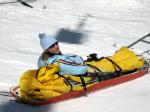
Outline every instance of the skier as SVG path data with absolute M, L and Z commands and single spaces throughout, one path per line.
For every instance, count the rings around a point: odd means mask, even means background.
M 40 57 L 39 56 L 38 62 L 38 66 L 39 68 L 48 64 L 48 62 L 47 62 L 49 57 L 51 57 L 55 55 L 62 55 L 62 54 L 59 47 L 58 42 L 55 38 L 49 35 L 44 34 L 46 33 L 41 33 L 40 35 L 39 33 L 40 43 L 43 50 L 44 50 Z

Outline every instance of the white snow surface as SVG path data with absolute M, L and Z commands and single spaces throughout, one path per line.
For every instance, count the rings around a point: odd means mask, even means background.
M 37 69 L 37 60 L 42 51 L 39 42 L 38 34 L 43 32 L 56 37 L 58 34 L 61 38 L 61 31 L 66 33 L 66 38 L 60 41 L 59 43 L 61 50 L 64 54 L 71 53 L 81 55 L 85 59 L 89 53 L 97 53 L 99 57 L 111 55 L 122 46 L 126 46 L 130 44 L 150 32 L 150 0 L 23 0 L 35 8 L 30 8 L 22 5 L 19 3 L 8 3 L 16 0 L 0 0 L 0 94 L 3 91 L 8 91 L 11 86 L 19 82 L 19 79 L 24 71 L 31 69 Z M 0 108 L 0 112 L 150 112 L 150 72 L 148 74 L 135 80 L 89 94 L 89 95 L 58 103 L 44 106 L 39 106 L 37 107 L 14 102 L 12 97 L 0 95 Z M 150 50 L 150 44 L 139 43 L 131 48 L 138 54 L 142 53 L 143 51 Z M 75 41 L 69 40 L 70 32 L 74 35 L 78 34 L 80 38 L 74 38 Z M 150 58 L 150 55 L 145 54 L 144 57 Z

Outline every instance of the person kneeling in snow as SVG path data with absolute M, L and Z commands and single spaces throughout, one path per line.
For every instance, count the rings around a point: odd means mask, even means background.
M 59 74 L 62 75 L 68 74 L 73 75 L 78 75 L 85 74 L 87 71 L 87 66 L 84 61 L 80 56 L 73 54 L 62 54 L 59 47 L 58 42 L 55 38 L 49 35 L 47 35 L 44 33 L 40 34 L 39 33 L 40 43 L 43 50 L 44 50 L 40 57 L 39 56 L 38 63 L 38 67 L 40 68 L 49 64 L 53 64 L 58 63 L 59 65 Z

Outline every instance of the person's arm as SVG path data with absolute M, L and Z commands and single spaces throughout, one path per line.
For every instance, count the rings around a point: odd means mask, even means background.
M 42 60 L 41 55 L 38 60 L 37 66 L 39 67 L 37 68 L 40 68 L 46 65 L 46 61 Z

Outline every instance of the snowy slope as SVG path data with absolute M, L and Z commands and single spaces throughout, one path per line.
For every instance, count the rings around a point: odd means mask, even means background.
M 63 53 L 74 53 L 80 55 L 85 59 L 88 54 L 93 53 L 98 53 L 99 56 L 105 56 L 112 55 L 116 50 L 122 46 L 128 45 L 150 32 L 150 20 L 149 22 L 150 14 L 150 0 L 26 0 L 29 4 L 33 6 L 34 8 L 25 7 L 19 3 L 10 3 L 16 0 L 0 0 L 0 48 L 0 91 L 9 91 L 9 87 L 19 82 L 19 79 L 23 72 L 29 69 L 37 69 L 37 60 L 42 50 L 39 43 L 38 33 L 43 32 L 53 35 L 60 41 L 60 46 Z M 140 112 L 149 112 L 150 110 L 149 103 L 150 105 L 150 73 L 148 75 L 133 81 L 103 90 L 90 94 L 86 97 L 83 97 L 55 104 L 39 107 L 34 107 L 13 102 L 13 98 L 0 95 L 0 112 L 70 112 L 92 112 L 90 111 L 99 112 L 133 112 L 131 111 Z M 134 52 L 140 53 L 146 50 L 150 50 L 150 45 L 141 43 L 140 43 L 134 47 Z M 78 35 L 78 38 L 72 38 L 69 34 Z M 65 38 L 61 40 L 60 35 L 65 33 Z M 146 57 L 150 58 L 150 57 L 147 53 Z

